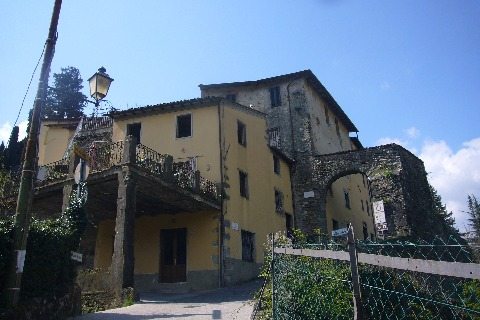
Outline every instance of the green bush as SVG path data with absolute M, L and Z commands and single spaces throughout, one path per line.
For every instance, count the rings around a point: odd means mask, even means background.
M 0 287 L 1 293 L 5 289 L 9 260 L 12 254 L 13 246 L 13 218 L 9 216 L 0 216 Z
M 280 255 L 274 255 L 274 271 L 273 284 L 275 305 L 272 309 L 272 292 L 271 261 L 272 257 L 271 250 L 271 243 L 266 248 L 266 257 L 261 276 L 267 279 L 268 283 L 260 299 L 261 311 L 260 319 L 271 319 L 273 311 L 277 319 L 353 319 L 353 298 L 350 287 L 350 270 L 347 264 L 328 260 L 322 260 L 304 256 Z M 307 247 L 307 237 L 299 231 L 294 231 L 294 247 Z M 291 242 L 285 237 L 276 237 L 276 247 Z
M 80 237 L 84 230 L 86 222 L 81 202 L 72 194 L 69 207 L 60 217 L 41 220 L 37 219 L 32 219 L 29 232 L 21 291 L 23 300 L 36 297 L 59 297 L 69 292 L 74 283 L 75 273 L 75 262 L 71 260 L 71 251 L 77 251 Z M 5 282 L 13 246 L 13 227 L 14 223 L 12 217 L 1 217 L 0 222 L 0 290 L 5 290 Z

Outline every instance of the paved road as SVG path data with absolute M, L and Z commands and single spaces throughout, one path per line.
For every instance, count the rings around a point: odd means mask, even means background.
M 194 320 L 207 319 L 223 319 L 234 320 L 249 319 L 253 309 L 252 295 L 262 284 L 258 281 L 248 283 L 238 286 L 214 290 L 206 292 L 192 294 L 172 295 L 166 295 L 150 293 L 145 293 L 140 295 L 141 301 L 129 307 L 114 309 L 92 314 L 83 315 L 75 318 L 75 320 L 127 320 L 140 319 L 144 320 L 163 319 L 190 319 Z

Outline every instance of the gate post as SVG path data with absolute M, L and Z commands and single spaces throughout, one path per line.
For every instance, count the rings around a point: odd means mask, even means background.
M 362 301 L 361 297 L 360 278 L 359 280 L 358 265 L 357 254 L 354 235 L 352 223 L 349 226 L 347 239 L 348 247 L 350 258 L 350 264 L 351 270 L 353 291 L 354 305 L 354 320 L 363 320 L 364 318 Z

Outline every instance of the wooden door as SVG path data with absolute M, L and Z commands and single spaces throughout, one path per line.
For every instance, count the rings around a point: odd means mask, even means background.
M 180 229 L 169 229 L 161 230 L 160 249 L 160 282 L 167 283 L 182 282 L 186 282 L 186 228 L 182 228 Z

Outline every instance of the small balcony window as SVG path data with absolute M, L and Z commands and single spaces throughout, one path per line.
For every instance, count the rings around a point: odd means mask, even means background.
M 281 105 L 281 98 L 280 91 L 280 87 L 276 86 L 269 89 L 270 95 L 271 107 L 277 107 Z
M 138 145 L 141 141 L 141 123 L 133 123 L 131 124 L 127 124 L 127 136 L 133 136 L 136 140 L 136 141 Z
M 239 171 L 240 196 L 248 199 L 249 195 L 248 194 L 248 177 L 247 173 L 243 172 L 244 171 Z
M 351 209 L 350 202 L 349 194 L 348 192 L 344 192 L 345 206 L 346 208 Z
M 176 137 L 179 138 L 189 137 L 192 136 L 192 118 L 191 114 L 187 114 L 185 115 L 181 115 L 177 116 L 177 124 Z
M 277 190 L 275 190 L 275 208 L 276 212 L 281 213 L 284 211 L 283 202 L 283 194 L 281 191 Z
M 246 125 L 243 123 L 239 121 L 237 121 L 237 131 L 238 143 L 243 146 L 246 146 Z
M 273 156 L 273 165 L 274 173 L 275 173 L 279 175 L 280 173 L 280 160 L 278 156 L 274 155 Z

